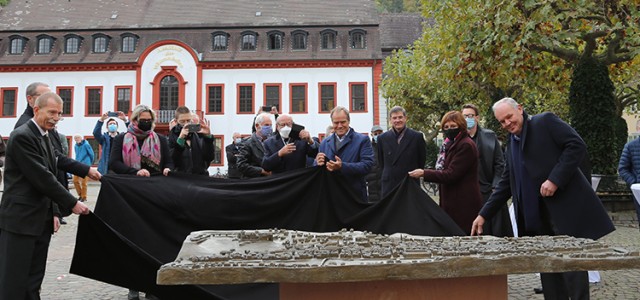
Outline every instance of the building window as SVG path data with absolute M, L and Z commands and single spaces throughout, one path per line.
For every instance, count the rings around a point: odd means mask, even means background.
M 61 98 L 63 101 L 63 115 L 69 116 L 73 114 L 71 110 L 73 101 L 73 87 L 57 87 L 57 93 Z
M 38 42 L 37 53 L 40 54 L 47 54 L 51 53 L 52 48 L 53 44 L 53 38 L 49 36 L 45 35 L 39 35 L 37 40 Z
M 244 51 L 252 51 L 256 50 L 256 46 L 257 34 L 254 32 L 244 32 L 242 33 L 241 46 L 241 50 Z
M 269 31 L 271 32 L 267 32 L 268 40 L 268 50 L 283 50 L 284 33 L 280 31 Z
M 94 137 L 85 137 L 85 140 L 88 142 L 92 149 L 94 153 L 94 160 L 92 163 L 92 165 L 94 165 L 98 164 L 100 156 L 99 154 L 100 152 L 100 146 L 98 142 L 96 141 Z
M 98 34 L 93 36 L 93 52 L 96 53 L 106 53 L 108 48 L 109 38 L 109 37 L 103 34 Z
M 169 75 L 163 78 L 160 83 L 160 110 L 175 110 L 179 105 L 179 84 L 178 80 L 175 76 Z
M 328 29 L 326 30 L 321 31 L 320 36 L 321 34 L 321 49 L 335 49 L 336 47 L 336 42 L 337 32 L 333 30 Z
M 223 32 L 214 32 L 212 35 L 213 45 L 212 50 L 215 51 L 226 51 L 228 48 L 228 39 L 229 35 L 227 33 Z
M 65 53 L 74 54 L 79 52 L 81 41 L 81 37 L 74 35 L 69 35 L 65 36 Z
M 207 85 L 207 100 L 208 98 L 207 106 L 207 113 L 212 114 L 223 114 L 223 105 L 224 97 L 223 93 L 224 89 L 224 85 L 220 84 L 214 85 Z
M 366 112 L 366 89 L 367 83 L 349 83 L 350 92 L 350 112 Z
M 221 135 L 215 135 L 213 136 L 214 142 L 214 158 L 212 162 L 211 161 L 211 165 L 216 166 L 222 166 L 223 164 L 223 148 L 224 150 L 223 136 Z
M 122 35 L 121 36 L 122 39 L 121 52 L 126 53 L 131 53 L 135 52 L 136 46 L 136 45 L 138 38 L 136 35 L 130 33 L 126 33 Z
M 255 84 L 238 84 L 238 113 L 251 114 L 253 113 L 254 101 L 254 90 Z
M 132 87 L 128 86 L 124 86 L 122 87 L 115 87 L 116 99 L 115 111 L 123 111 L 126 115 L 131 109 L 131 103 Z
M 292 49 L 295 50 L 303 50 L 307 49 L 307 39 L 308 33 L 304 31 L 300 30 L 297 30 L 292 33 Z
M 280 112 L 281 104 L 281 84 L 265 84 L 264 87 L 264 105 L 269 107 L 273 107 L 275 106 Z
M 16 106 L 17 94 L 18 88 L 4 88 L 0 89 L 0 93 L 2 98 L 1 115 L 3 117 L 15 117 L 16 113 Z
M 97 116 L 101 115 L 102 93 L 102 87 L 86 87 L 86 116 Z
M 9 54 L 22 54 L 24 50 L 26 38 L 19 36 L 15 36 L 10 39 L 10 45 Z
M 350 38 L 350 45 L 352 49 L 365 49 L 366 47 L 366 32 L 360 29 L 356 29 L 349 32 Z
M 336 105 L 336 89 L 337 83 L 319 83 L 319 89 L 320 97 L 319 95 L 320 105 L 320 112 L 325 113 L 330 112 Z
M 290 109 L 291 113 L 307 113 L 307 83 L 301 84 L 290 84 L 290 99 L 291 97 L 290 105 Z

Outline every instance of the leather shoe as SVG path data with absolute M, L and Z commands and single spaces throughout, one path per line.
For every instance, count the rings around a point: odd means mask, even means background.
M 60 224 L 65 225 L 67 224 L 67 222 L 64 218 L 60 217 L 59 216 L 59 220 Z
M 541 287 L 537 287 L 539 288 L 535 288 L 533 289 L 535 294 L 543 294 L 543 288 Z

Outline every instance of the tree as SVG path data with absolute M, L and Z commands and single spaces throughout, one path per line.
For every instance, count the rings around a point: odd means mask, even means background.
M 10 0 L 0 0 L 0 7 L 5 6 L 9 3 Z

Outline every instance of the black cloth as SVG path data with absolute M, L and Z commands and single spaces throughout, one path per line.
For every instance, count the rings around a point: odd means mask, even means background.
M 401 132 L 397 132 L 393 129 L 389 130 L 378 137 L 378 153 L 377 158 L 379 167 L 382 171 L 381 180 L 381 196 L 384 197 L 388 194 L 406 177 L 407 173 L 416 169 L 424 169 L 426 160 L 426 145 L 422 133 L 416 131 L 410 128 L 405 128 Z M 418 179 L 412 179 L 418 181 Z
M 259 284 L 207 286 L 205 291 L 202 287 L 186 286 L 155 286 L 156 272 L 162 264 L 174 260 L 185 238 L 190 232 L 200 230 L 226 230 L 278 228 L 322 232 L 331 232 L 346 228 L 384 234 L 403 232 L 416 235 L 439 236 L 465 235 L 462 231 L 413 180 L 405 180 L 395 193 L 375 204 L 362 203 L 359 197 L 339 174 L 332 173 L 321 167 L 302 169 L 266 177 L 247 180 L 208 178 L 183 174 L 170 174 L 170 176 L 138 177 L 123 175 L 107 175 L 102 177 L 102 184 L 94 214 L 81 216 L 71 270 L 72 273 L 137 290 L 147 291 L 164 299 L 278 299 L 277 284 Z
M 241 173 L 238 168 L 237 163 L 237 158 L 239 154 L 240 150 L 240 145 L 236 145 L 235 142 L 231 144 L 230 144 L 225 147 L 226 154 L 228 165 L 228 178 L 237 178 L 235 179 L 241 178 Z
M 175 167 L 172 171 L 209 176 L 208 169 L 211 162 L 214 158 L 214 151 L 213 138 L 196 133 L 190 133 L 186 139 L 190 141 L 188 145 L 186 142 L 183 146 L 177 143 L 178 138 L 182 129 L 182 125 L 176 125 L 171 131 L 168 138 L 168 143 L 171 157 Z

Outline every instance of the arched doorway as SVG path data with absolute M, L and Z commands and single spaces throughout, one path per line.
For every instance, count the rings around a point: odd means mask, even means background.
M 161 79 L 160 84 L 159 106 L 159 110 L 175 110 L 179 105 L 179 100 L 180 88 L 178 79 L 174 76 L 168 75 Z
M 175 66 L 161 66 L 162 70 L 156 75 L 152 83 L 153 87 L 153 96 L 152 107 L 156 112 L 158 116 L 157 125 L 168 124 L 174 116 L 176 107 L 185 105 L 185 90 L 187 82 L 184 79 Z

